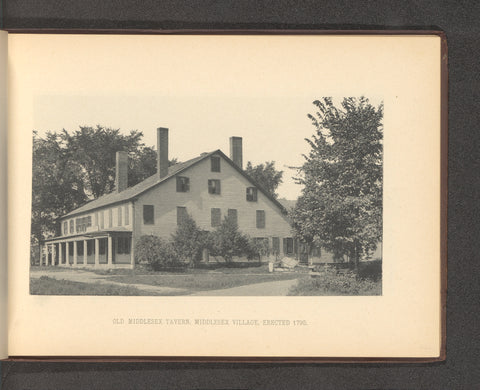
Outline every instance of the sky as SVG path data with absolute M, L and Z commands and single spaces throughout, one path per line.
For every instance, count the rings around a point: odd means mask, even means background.
M 385 63 L 374 61 L 364 54 L 372 45 L 365 46 L 364 38 L 305 36 L 300 37 L 283 36 L 117 36 L 113 40 L 106 36 L 76 36 L 74 40 L 57 35 L 18 40 L 13 47 L 12 58 L 17 58 L 16 69 L 27 69 L 17 84 L 33 97 L 33 129 L 41 135 L 48 131 L 73 131 L 84 125 L 114 127 L 126 133 L 133 129 L 143 131 L 145 145 L 156 145 L 156 127 L 170 128 L 169 143 L 170 156 L 185 161 L 203 152 L 220 149 L 229 155 L 229 136 L 243 136 L 244 165 L 248 161 L 257 164 L 267 161 L 275 161 L 277 169 L 284 170 L 283 182 L 278 189 L 279 196 L 294 200 L 302 189 L 292 178 L 297 173 L 287 167 L 301 165 L 309 148 L 305 138 L 310 138 L 315 130 L 306 114 L 314 112 L 313 101 L 326 96 L 337 98 L 348 96 L 384 97 L 385 79 L 378 76 L 385 71 Z M 390 39 L 375 40 L 375 53 L 390 50 Z M 395 85 L 400 82 L 396 73 L 389 71 L 387 81 Z M 377 104 L 381 99 L 376 98 L 372 103 Z M 28 72 L 34 66 L 37 72 Z
M 284 171 L 283 182 L 278 188 L 279 198 L 296 199 L 299 195 L 302 187 L 294 182 L 293 178 L 297 171 L 288 167 L 299 166 L 305 161 L 301 154 L 308 153 L 309 147 L 305 139 L 311 137 L 315 130 L 306 114 L 315 112 L 313 102 L 317 97 L 231 97 L 227 98 L 209 97 L 116 96 L 69 96 L 52 95 L 38 97 L 35 102 L 35 128 L 41 137 L 48 131 L 60 131 L 64 129 L 71 132 L 82 126 L 93 126 L 100 125 L 117 129 L 126 134 L 133 130 L 143 131 L 146 146 L 156 146 L 156 127 L 169 127 L 169 150 L 170 158 L 176 157 L 180 161 L 185 161 L 202 153 L 219 149 L 229 156 L 229 136 L 239 136 L 243 138 L 243 157 L 244 167 L 249 160 L 255 165 L 268 161 L 275 161 L 276 169 Z

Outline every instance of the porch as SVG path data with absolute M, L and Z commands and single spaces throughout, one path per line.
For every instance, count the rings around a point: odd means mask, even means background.
M 127 231 L 110 231 L 108 232 L 95 232 L 71 237 L 57 237 L 45 241 L 42 247 L 40 258 L 40 266 L 44 265 L 49 266 L 102 268 L 134 268 L 134 251 L 132 239 L 132 233 Z

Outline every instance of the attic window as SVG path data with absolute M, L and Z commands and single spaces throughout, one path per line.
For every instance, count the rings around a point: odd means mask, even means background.
M 208 192 L 211 194 L 219 194 L 221 193 L 220 184 L 220 180 L 217 180 L 211 179 L 209 180 L 208 181 Z
M 176 191 L 179 192 L 188 192 L 189 190 L 189 178 L 187 177 L 178 176 L 176 179 Z
M 152 205 L 143 205 L 143 220 L 145 225 L 153 225 L 154 223 L 154 206 Z
M 211 172 L 220 172 L 220 157 L 218 156 L 212 156 L 211 159 Z
M 246 192 L 246 200 L 249 201 L 256 202 L 257 200 L 257 188 L 253 187 L 247 187 Z

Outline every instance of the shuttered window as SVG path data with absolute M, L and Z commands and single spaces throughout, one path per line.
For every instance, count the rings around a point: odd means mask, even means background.
M 176 179 L 176 191 L 179 192 L 188 192 L 189 190 L 189 178 L 187 177 L 178 176 Z
M 279 237 L 272 237 L 272 249 L 274 254 L 279 254 L 280 252 L 280 241 Z
M 211 211 L 211 225 L 212 227 L 216 227 L 221 225 L 221 209 L 219 208 L 212 208 Z
M 74 224 L 74 220 L 70 220 L 69 222 L 70 228 L 70 234 L 73 234 L 75 229 Z
M 153 225 L 154 223 L 154 206 L 152 205 L 143 205 L 143 218 L 144 224 L 149 225 Z
M 293 238 L 289 238 L 284 238 L 283 240 L 283 244 L 284 254 L 289 255 L 294 253 L 294 247 Z
M 125 206 L 125 225 L 129 225 L 130 224 L 129 217 L 130 212 L 129 214 L 129 212 L 130 208 L 129 210 L 129 205 L 125 205 L 124 208 Z
M 108 210 L 109 216 L 109 227 L 112 227 L 113 225 L 113 210 L 111 209 Z
M 66 221 L 64 222 L 63 223 L 63 231 L 64 235 L 67 235 L 68 233 L 68 222 Z
M 103 209 L 100 213 L 99 218 L 100 216 L 100 229 L 104 229 L 104 212 Z
M 265 218 L 265 211 L 263 210 L 257 210 L 256 213 L 256 227 L 259 228 L 265 228 L 266 223 Z
M 118 207 L 117 216 L 117 226 L 122 226 L 122 207 L 120 207 L 122 206 Z
M 227 212 L 228 218 L 228 219 L 234 223 L 234 224 L 238 225 L 238 216 L 237 209 L 228 209 L 228 214 Z
M 211 159 L 211 172 L 220 172 L 220 157 L 218 156 L 212 156 Z
M 177 207 L 177 225 L 181 224 L 187 217 L 188 216 L 186 207 Z
M 208 190 L 210 194 L 220 194 L 221 192 L 220 184 L 220 180 L 217 180 L 211 179 L 209 180 L 208 181 Z
M 257 200 L 257 188 L 253 187 L 247 187 L 246 192 L 246 200 L 249 201 L 256 202 Z

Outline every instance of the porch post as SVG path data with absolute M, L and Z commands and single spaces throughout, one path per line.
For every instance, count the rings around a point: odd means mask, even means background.
M 62 263 L 63 259 L 63 250 L 62 246 L 63 244 L 61 242 L 57 245 L 59 245 L 59 267 Z
M 131 268 L 133 269 L 135 265 L 134 247 L 133 236 L 133 234 L 130 238 L 130 243 L 131 263 Z
M 43 264 L 43 255 L 45 255 L 45 265 L 47 265 L 48 255 L 48 248 L 47 244 L 44 244 L 42 254 L 41 252 L 40 261 L 40 266 L 44 265 Z
M 73 241 L 73 265 L 77 265 L 77 241 Z
M 68 266 L 69 266 L 69 242 L 66 242 L 66 258 L 65 265 Z
M 87 265 L 88 262 L 87 257 L 87 240 L 84 240 L 83 243 L 84 250 L 83 259 L 83 264 L 86 265 Z
M 112 236 L 109 235 L 108 238 L 108 249 L 107 260 L 108 266 L 112 266 L 112 258 L 113 254 L 112 252 L 113 248 L 112 241 Z
M 53 267 L 54 261 L 54 244 L 51 244 L 50 247 L 50 254 L 51 252 L 50 259 L 50 265 L 52 265 Z
M 99 239 L 97 238 L 95 238 L 95 267 L 98 267 L 99 265 Z

